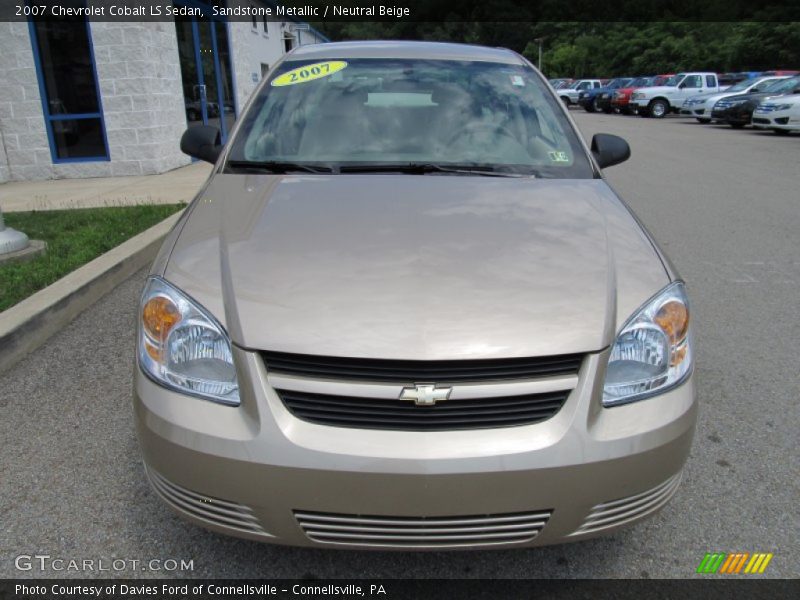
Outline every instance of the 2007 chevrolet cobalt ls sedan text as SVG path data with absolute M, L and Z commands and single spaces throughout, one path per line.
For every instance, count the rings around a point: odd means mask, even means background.
M 183 151 L 216 164 L 212 176 L 163 245 L 141 298 L 134 394 L 136 423 L 149 479 L 159 496 L 183 516 L 213 530 L 247 538 L 295 545 L 420 549 L 530 546 L 584 539 L 652 515 L 676 493 L 696 421 L 690 312 L 684 285 L 647 232 L 604 180 L 599 169 L 627 160 L 629 148 L 619 137 L 599 134 L 587 149 L 548 83 L 525 59 L 510 51 L 453 44 L 362 42 L 301 47 L 277 64 L 249 102 L 224 148 L 214 127 L 193 127 L 183 136 Z

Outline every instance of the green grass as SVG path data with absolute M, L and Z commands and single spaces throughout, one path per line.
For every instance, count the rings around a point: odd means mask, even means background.
M 0 264 L 0 311 L 3 311 L 130 238 L 156 224 L 182 208 L 184 204 L 168 205 L 147 205 L 124 207 L 111 207 L 84 209 L 4 213 L 6 225 L 23 232 L 31 239 L 44 240 L 48 245 L 44 255 L 28 262 L 5 264 Z

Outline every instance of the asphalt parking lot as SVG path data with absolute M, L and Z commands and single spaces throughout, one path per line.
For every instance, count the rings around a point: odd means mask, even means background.
M 368 553 L 276 547 L 224 537 L 182 522 L 150 492 L 141 468 L 130 405 L 134 310 L 145 273 L 140 272 L 94 306 L 0 380 L 0 577 L 82 576 L 93 573 L 15 570 L 15 556 L 41 554 L 68 559 L 193 560 L 193 572 L 129 571 L 94 575 L 226 577 L 471 577 L 494 578 L 541 577 L 691 577 L 706 551 L 774 552 L 766 577 L 800 576 L 800 461 L 797 449 L 800 414 L 798 364 L 800 269 L 800 196 L 797 185 L 800 138 L 698 124 L 678 117 L 658 120 L 571 111 L 585 136 L 601 131 L 621 135 L 632 145 L 632 160 L 607 170 L 608 178 L 662 244 L 689 285 L 696 323 L 698 392 L 702 405 L 697 433 L 681 489 L 663 511 L 653 519 L 611 537 L 575 544 L 516 551 L 433 553 Z

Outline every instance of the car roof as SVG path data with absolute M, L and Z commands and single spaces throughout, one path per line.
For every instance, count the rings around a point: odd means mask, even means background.
M 464 44 L 433 42 L 399 41 L 349 41 L 308 45 L 300 46 L 286 56 L 286 61 L 296 61 L 314 59 L 385 58 L 477 61 L 524 65 L 523 59 L 513 51 L 506 49 Z

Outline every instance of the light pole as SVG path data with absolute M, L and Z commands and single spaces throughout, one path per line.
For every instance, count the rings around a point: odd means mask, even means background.
M 542 64 L 543 66 L 542 55 L 543 43 L 546 38 L 544 37 L 534 39 L 535 42 L 538 43 L 539 48 L 538 49 L 539 53 L 538 62 L 538 68 L 541 73 L 542 71 Z

